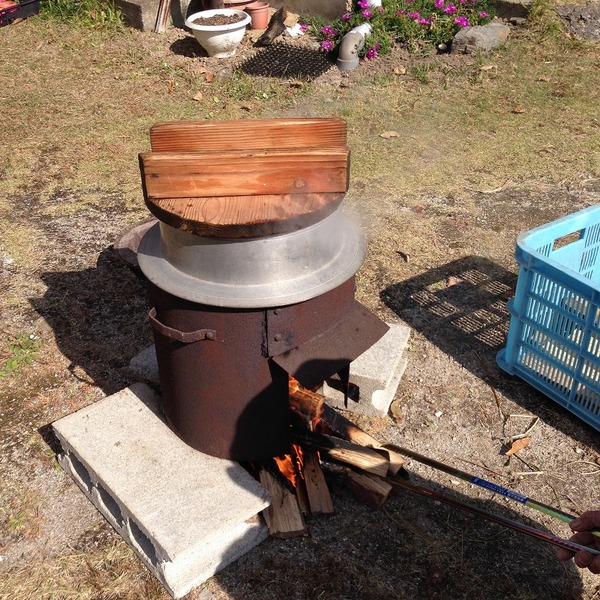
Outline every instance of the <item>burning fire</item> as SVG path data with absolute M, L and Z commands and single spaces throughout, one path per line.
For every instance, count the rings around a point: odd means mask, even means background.
M 298 488 L 298 479 L 302 478 L 303 466 L 303 456 L 301 447 L 297 445 L 293 444 L 291 448 L 291 454 L 287 454 L 274 459 L 280 472 L 290 483 L 294 488 Z

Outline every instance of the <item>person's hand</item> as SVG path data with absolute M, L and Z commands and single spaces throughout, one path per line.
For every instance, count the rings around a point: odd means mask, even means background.
M 600 537 L 590 534 L 591 529 L 600 529 L 600 511 L 587 511 L 574 520 L 569 524 L 570 528 L 577 533 L 569 539 L 578 544 L 583 545 L 600 550 Z M 587 568 L 593 573 L 600 574 L 600 555 L 596 555 L 582 550 L 576 553 L 562 548 L 557 550 L 557 556 L 559 560 L 564 561 L 573 558 L 576 565 L 581 568 Z

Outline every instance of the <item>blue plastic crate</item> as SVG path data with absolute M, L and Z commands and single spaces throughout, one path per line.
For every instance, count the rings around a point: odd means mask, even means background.
M 520 267 L 515 296 L 507 305 L 511 318 L 506 347 L 496 356 L 499 366 L 512 375 L 518 376 L 600 431 L 600 204 L 578 212 L 518 236 L 515 256 Z

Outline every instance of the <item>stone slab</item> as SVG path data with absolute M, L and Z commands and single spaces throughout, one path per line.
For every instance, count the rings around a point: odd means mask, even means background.
M 358 386 L 359 392 L 358 400 L 349 398 L 345 407 L 343 393 L 328 383 L 324 384 L 322 392 L 331 406 L 346 409 L 352 412 L 374 416 L 386 416 L 394 399 L 398 386 L 407 364 L 403 354 L 410 335 L 410 328 L 399 324 L 388 324 L 390 329 L 382 338 L 354 361 L 350 364 L 350 382 Z
M 178 599 L 268 537 L 268 531 L 259 514 L 270 502 L 269 493 L 237 463 L 205 455 L 187 446 L 166 425 L 160 416 L 158 395 L 145 383 L 136 384 L 55 422 L 52 426 L 64 449 L 58 460 L 103 515 L 122 536 L 173 597 Z

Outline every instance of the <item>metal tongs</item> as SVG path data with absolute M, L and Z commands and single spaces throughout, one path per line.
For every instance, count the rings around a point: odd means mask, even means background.
M 410 482 L 399 476 L 385 478 L 389 483 L 395 486 L 410 490 L 421 495 L 426 496 L 449 505 L 541 540 L 576 553 L 582 550 L 595 555 L 600 555 L 600 550 L 578 544 L 507 518 L 464 503 L 424 487 Z M 577 517 L 508 489 L 412 451 L 393 444 L 385 444 L 383 447 L 411 458 L 419 462 L 473 484 L 497 493 L 567 523 L 571 522 Z M 589 532 L 596 536 L 600 537 L 600 530 L 596 529 Z

